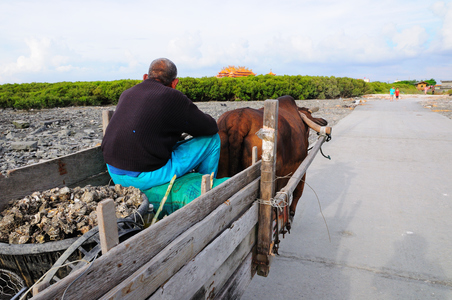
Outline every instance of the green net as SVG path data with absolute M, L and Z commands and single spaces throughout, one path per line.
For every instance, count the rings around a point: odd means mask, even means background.
M 176 179 L 160 214 L 159 219 L 163 218 L 163 216 L 168 215 L 186 205 L 201 195 L 201 183 L 203 174 L 197 173 L 190 173 Z M 169 183 L 162 185 L 143 191 L 148 198 L 150 204 L 154 205 L 154 213 L 158 209 L 162 200 L 165 195 L 169 185 Z M 213 187 L 215 187 L 230 178 L 213 179 Z

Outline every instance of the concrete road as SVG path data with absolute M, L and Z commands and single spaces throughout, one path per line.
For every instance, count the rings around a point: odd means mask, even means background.
M 452 120 L 421 107 L 418 99 L 403 99 L 396 102 L 374 100 L 358 106 L 354 112 L 339 122 L 333 130 L 333 139 L 323 146 L 324 153 L 330 155 L 333 160 L 327 160 L 318 154 L 308 171 L 307 182 L 312 188 L 306 186 L 296 215 L 292 232 L 281 241 L 280 256 L 276 256 L 272 263 L 269 276 L 265 278 L 256 275 L 241 300 L 263 299 L 452 299 Z M 329 235 L 319 207 L 318 199 L 329 230 Z

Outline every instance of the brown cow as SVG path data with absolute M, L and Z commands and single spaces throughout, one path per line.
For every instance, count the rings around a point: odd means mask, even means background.
M 238 173 L 251 165 L 252 161 L 252 148 L 257 145 L 259 158 L 262 154 L 262 141 L 256 134 L 263 126 L 263 109 L 241 108 L 224 113 L 218 120 L 219 133 L 221 140 L 221 148 L 218 175 L 217 178 L 226 177 L 230 177 Z M 327 121 L 321 118 L 313 118 L 310 111 L 306 108 L 297 106 L 293 97 L 287 95 L 278 98 L 279 104 L 276 164 L 276 176 L 282 177 L 294 173 L 302 162 L 307 157 L 309 142 L 308 143 L 309 131 L 309 127 L 301 118 L 300 113 L 304 114 L 312 121 L 321 126 L 327 126 Z M 297 203 L 303 192 L 305 175 L 294 191 L 293 200 L 290 207 L 290 220 L 295 214 Z M 275 185 L 276 191 L 281 190 L 288 182 L 289 178 L 281 178 L 276 181 Z

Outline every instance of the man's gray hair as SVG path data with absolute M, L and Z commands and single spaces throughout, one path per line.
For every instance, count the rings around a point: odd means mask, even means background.
M 148 77 L 152 79 L 158 80 L 166 86 L 169 86 L 173 80 L 177 78 L 177 69 L 175 64 L 171 60 L 164 58 L 158 58 L 153 61 L 150 65 L 148 73 Z

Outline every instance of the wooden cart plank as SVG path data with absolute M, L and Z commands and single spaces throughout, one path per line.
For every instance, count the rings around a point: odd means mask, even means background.
M 257 198 L 259 183 L 259 179 L 257 179 L 236 194 L 231 197 L 228 202 L 221 205 L 204 219 L 193 226 L 188 230 L 182 234 L 146 264 L 128 278 L 106 294 L 100 299 L 144 299 L 150 295 L 174 274 L 188 261 L 194 257 L 212 240 L 228 226 Z
M 166 283 L 151 296 L 148 300 L 167 299 L 183 299 L 195 294 L 210 277 L 224 262 L 245 237 L 249 234 L 256 224 L 258 219 L 258 205 L 256 202 L 253 206 L 217 238 L 211 243 L 192 260 L 188 263 Z
M 105 174 L 106 166 L 100 146 L 98 146 L 72 154 L 29 166 L 8 171 L 8 177 L 0 177 L 0 211 L 11 200 L 23 197 L 37 191 L 41 191 L 57 187 L 69 186 L 80 183 L 89 177 L 102 173 Z
M 212 299 L 218 295 L 223 289 L 223 286 L 228 282 L 230 278 L 242 264 L 246 258 L 252 251 L 255 245 L 257 238 L 257 224 L 227 259 L 219 269 L 215 270 L 214 274 L 211 277 L 195 295 L 190 299 L 195 300 L 206 299 Z
M 118 228 L 117 224 L 117 220 L 115 210 L 115 204 L 113 199 L 109 198 L 105 199 L 98 203 L 97 210 L 97 214 L 99 233 L 99 238 L 101 246 L 102 254 L 104 255 L 112 248 L 119 244 Z
M 248 286 L 251 282 L 253 277 L 256 272 L 256 269 L 252 262 L 253 260 L 252 253 L 250 253 L 239 267 L 230 278 L 228 282 L 224 286 L 220 293 L 215 296 L 214 300 L 221 300 L 225 299 L 232 300 L 240 299 L 243 294 Z
M 245 170 L 234 176 L 179 210 L 113 248 L 105 255 L 94 261 L 89 271 L 79 279 L 74 282 L 66 292 L 68 299 L 72 297 L 77 298 L 81 288 L 94 299 L 98 298 L 128 277 L 145 264 L 177 237 L 196 223 L 203 219 L 215 209 L 238 191 L 260 176 L 260 161 Z M 88 266 L 87 266 L 67 276 L 37 295 L 32 299 L 53 299 L 60 298 L 67 286 L 73 282 Z

